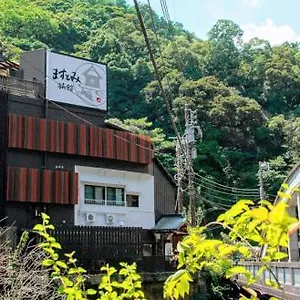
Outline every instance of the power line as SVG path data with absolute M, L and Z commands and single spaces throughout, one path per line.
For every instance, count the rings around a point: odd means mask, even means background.
M 197 185 L 197 187 L 202 187 L 209 190 L 225 195 L 240 197 L 259 197 L 259 194 L 249 194 L 235 193 L 223 192 L 225 191 L 215 189 L 211 187 L 201 184 L 196 181 L 195 182 Z
M 204 177 L 197 173 L 195 173 L 195 176 L 211 184 L 211 185 L 215 185 L 219 187 L 221 189 L 229 190 L 232 191 L 236 190 L 237 191 L 241 191 L 245 192 L 247 191 L 249 192 L 258 191 L 258 187 L 257 189 L 252 188 L 250 189 L 238 188 L 224 185 L 214 181 L 210 179 L 208 179 Z
M 213 194 L 205 193 L 205 196 L 215 199 L 220 200 L 224 202 L 233 204 L 236 203 L 237 200 L 232 200 L 225 198 L 214 195 Z M 200 196 L 201 198 L 201 195 Z
M 228 209 L 228 208 L 232 207 L 232 205 L 224 204 L 218 202 L 214 202 L 207 199 L 203 197 L 202 196 L 202 200 L 205 202 L 209 203 L 209 204 L 214 206 L 212 207 L 216 207 Z
M 210 182 L 206 182 L 201 179 L 196 178 L 195 181 L 198 185 L 202 186 L 208 189 L 216 191 L 216 190 L 223 194 L 241 195 L 244 196 L 251 196 L 256 195 L 254 196 L 259 196 L 259 191 L 257 190 L 250 191 L 246 190 L 241 190 L 236 189 L 233 187 L 227 186 L 231 188 L 229 189 L 225 189 L 217 185 L 215 185 Z
M 205 185 L 206 183 L 201 182 L 203 181 L 196 181 L 195 179 L 194 183 L 196 184 L 196 187 L 202 187 L 205 189 L 213 191 L 221 194 L 226 195 L 237 197 L 246 197 L 244 198 L 251 197 L 259 197 L 259 193 L 244 193 L 237 191 L 239 192 L 231 192 L 225 191 L 221 189 L 220 191 L 218 188 L 219 187 L 212 187 L 209 185 Z M 187 181 L 188 180 L 184 178 L 181 180 L 185 181 L 183 180 Z
M 157 79 L 162 95 L 164 101 L 169 115 L 171 120 L 172 127 L 176 135 L 179 146 L 184 152 L 185 150 L 182 144 L 182 139 L 175 123 L 173 114 L 172 113 L 170 104 L 168 100 L 167 95 L 162 84 L 162 81 L 159 72 L 152 50 L 147 32 L 145 26 L 139 7 L 137 0 L 134 0 L 134 3 L 137 15 L 144 38 L 154 70 Z M 188 163 L 189 177 L 189 186 L 191 217 L 191 225 L 194 226 L 195 224 L 195 205 L 193 204 L 195 201 L 195 192 L 194 187 L 190 184 L 192 184 L 192 180 L 191 180 L 194 176 L 193 164 L 192 164 L 190 151 L 185 152 Z
M 162 95 L 164 101 L 169 115 L 171 119 L 171 124 L 175 134 L 178 139 L 180 139 L 180 135 L 174 120 L 174 117 L 172 113 L 170 103 L 169 103 L 167 95 L 163 86 L 162 83 L 157 64 L 152 51 L 152 46 L 151 48 L 150 42 L 145 26 L 139 7 L 137 0 L 134 0 L 134 3 L 137 15 L 140 25 L 141 29 L 147 48 L 150 58 L 151 62 L 153 66 L 156 77 L 161 91 Z

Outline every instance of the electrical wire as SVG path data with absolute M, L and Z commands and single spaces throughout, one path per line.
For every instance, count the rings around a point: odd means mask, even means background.
M 223 208 L 227 210 L 228 208 L 232 207 L 232 205 L 224 204 L 218 202 L 214 202 L 207 199 L 203 197 L 202 198 L 201 200 L 210 204 L 210 205 L 214 205 L 214 207 L 218 207 L 223 209 Z
M 203 181 L 196 181 L 196 180 L 192 182 L 197 185 L 196 186 L 196 187 L 200 187 L 213 191 L 217 192 L 221 194 L 233 196 L 240 197 L 259 197 L 259 192 L 256 193 L 252 192 L 253 193 L 247 192 L 247 193 L 233 190 L 232 192 L 225 191 L 221 189 L 218 188 L 220 187 L 213 187 L 210 185 L 205 185 L 206 183 L 201 182 Z M 185 181 L 186 183 L 187 179 L 186 178 L 182 178 L 183 183 Z
M 245 192 L 247 191 L 249 192 L 258 191 L 258 188 L 255 189 L 255 188 L 248 189 L 244 188 L 238 188 L 224 185 L 214 181 L 210 179 L 208 179 L 204 177 L 197 173 L 194 173 L 195 176 L 211 184 L 211 185 L 215 185 L 219 187 L 221 189 L 233 191 L 241 191 Z
M 227 195 L 237 197 L 259 197 L 259 194 L 248 194 L 234 193 L 230 193 L 222 191 L 217 190 L 204 185 L 200 184 L 196 182 L 195 183 L 197 184 L 196 187 L 200 187 L 205 189 L 203 190 L 207 190 L 211 191 L 216 192 L 218 193 L 226 196 Z M 202 188 L 201 191 L 202 193 Z
M 153 31 L 155 35 L 156 41 L 157 46 L 159 51 L 159 55 L 162 63 L 162 66 L 166 66 L 166 65 L 162 49 L 160 43 L 159 38 L 157 32 L 158 30 L 156 26 L 154 21 L 153 10 L 151 5 L 150 0 L 147 0 L 150 12 L 150 16 L 151 18 Z M 168 76 L 165 76 L 164 79 L 165 80 L 167 85 L 167 89 L 166 91 L 169 97 L 173 97 L 172 93 L 170 92 L 171 90 L 171 85 Z M 182 135 L 184 131 L 180 125 L 179 123 L 179 129 L 181 132 Z M 176 119 L 180 119 L 179 118 L 176 110 L 174 113 L 176 117 Z M 170 31 L 170 41 L 172 41 L 173 34 Z M 168 28 L 169 30 L 171 25 L 172 27 L 172 23 L 170 19 Z M 168 23 L 167 19 L 166 22 Z
M 160 3 L 164 17 L 166 20 L 166 21 L 168 25 L 171 21 L 170 16 L 169 14 L 167 5 L 165 0 L 160 0 Z

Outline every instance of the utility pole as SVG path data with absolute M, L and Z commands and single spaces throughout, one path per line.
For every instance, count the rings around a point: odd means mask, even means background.
M 185 146 L 177 139 L 176 144 L 176 165 L 177 173 L 175 177 L 177 184 L 177 195 L 176 204 L 177 212 L 180 214 L 184 213 L 183 212 L 183 193 L 182 180 L 184 176 L 184 160 L 183 153 L 181 147 Z
M 263 162 L 259 161 L 259 180 L 260 196 L 260 200 L 266 200 L 267 198 L 267 196 L 264 188 L 264 184 L 263 177 L 265 171 L 266 173 L 269 169 L 269 164 L 267 162 Z
M 189 200 L 190 214 L 191 226 L 196 226 L 196 192 L 194 183 L 195 181 L 195 177 L 193 167 L 193 161 L 197 155 L 195 141 L 195 130 L 197 130 L 200 135 L 201 131 L 198 125 L 197 127 L 197 117 L 196 112 L 190 109 L 185 104 L 185 125 L 186 129 L 185 132 L 186 146 L 187 144 L 186 158 L 188 174 L 188 182 Z

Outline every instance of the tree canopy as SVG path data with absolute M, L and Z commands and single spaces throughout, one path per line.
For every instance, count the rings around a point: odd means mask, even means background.
M 300 68 L 300 49 L 298 43 L 287 43 L 277 46 L 272 46 L 265 40 L 254 39 L 247 43 L 243 43 L 243 30 L 231 20 L 219 20 L 208 33 L 208 40 L 201 40 L 177 23 L 169 23 L 157 15 L 146 5 L 141 5 L 141 10 L 163 83 L 179 130 L 183 131 L 184 106 L 187 104 L 197 111 L 198 122 L 203 131 L 203 141 L 197 141 L 198 156 L 195 161 L 196 172 L 209 176 L 218 182 L 241 187 L 257 187 L 257 175 L 258 161 L 263 160 L 269 161 L 276 178 L 282 178 L 291 164 L 299 160 Z M 162 158 L 170 167 L 174 158 L 174 150 L 166 151 L 171 144 L 167 142 L 169 137 L 174 137 L 169 116 L 154 73 L 134 9 L 123 0 L 8 0 L 0 2 L 0 59 L 8 58 L 17 59 L 21 51 L 44 47 L 106 63 L 108 68 L 109 118 L 119 119 L 120 124 L 134 125 L 144 132 L 148 131 L 158 139 L 158 150 L 163 153 Z M 269 186 L 275 188 L 276 182 L 269 181 Z

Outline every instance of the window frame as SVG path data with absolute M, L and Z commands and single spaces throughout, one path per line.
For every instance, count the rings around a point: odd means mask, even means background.
M 126 207 L 126 195 L 125 186 L 118 185 L 102 184 L 98 184 L 86 182 L 84 184 L 83 182 L 84 190 L 84 204 L 90 205 L 113 206 L 122 207 Z M 109 200 L 108 198 L 108 194 L 107 189 L 110 188 L 117 190 L 117 189 L 121 190 L 121 202 L 118 203 L 117 198 L 117 193 L 116 195 L 116 199 L 114 200 Z M 103 188 L 104 190 L 104 199 L 95 199 L 95 189 L 98 187 Z M 93 195 L 94 199 L 90 199 L 86 198 L 86 186 L 94 188 L 93 189 Z
M 125 197 L 126 207 L 137 208 L 141 207 L 140 206 L 140 193 L 133 192 L 127 191 Z M 137 206 L 129 206 L 127 201 L 127 197 L 128 195 L 131 196 L 136 196 L 138 197 L 137 202 Z

